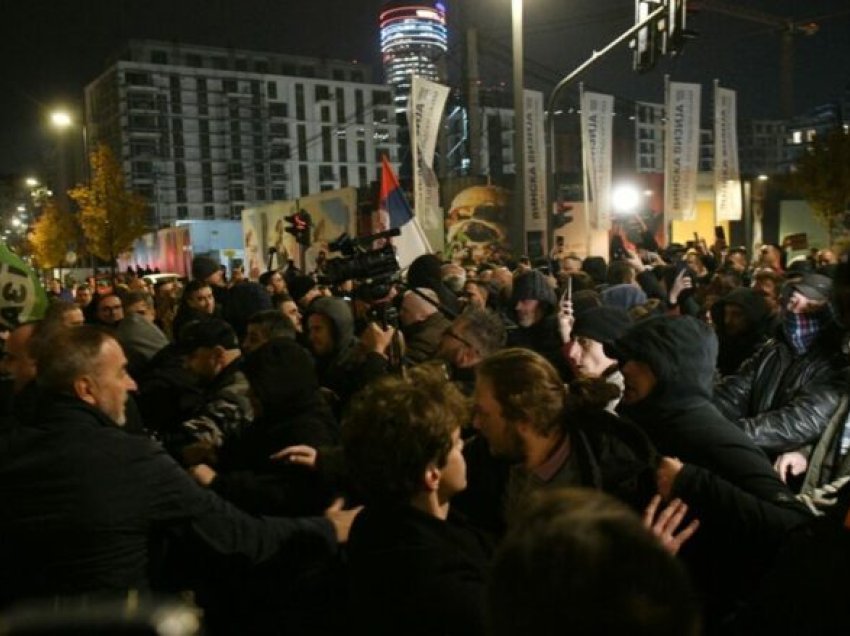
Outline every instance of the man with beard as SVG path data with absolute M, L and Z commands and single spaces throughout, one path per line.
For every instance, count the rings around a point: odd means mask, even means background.
M 567 400 L 567 392 L 556 370 L 540 355 L 527 350 L 514 348 L 501 351 L 487 358 L 478 366 L 474 398 L 473 424 L 487 440 L 492 454 L 512 463 L 503 500 L 505 519 L 509 525 L 521 514 L 532 492 L 568 486 L 585 486 L 603 490 L 641 510 L 655 492 L 655 452 L 645 435 L 628 423 L 601 409 L 586 410 L 572 407 Z
M 316 359 L 316 367 L 321 386 L 330 390 L 336 399 L 335 414 L 339 417 L 353 394 L 365 386 L 372 380 L 383 375 L 387 369 L 388 360 L 385 353 L 394 332 L 392 327 L 383 329 L 373 322 L 369 328 L 369 334 L 362 345 L 354 333 L 354 318 L 349 304 L 343 299 L 332 297 L 318 297 L 311 303 L 307 320 L 310 349 Z
M 750 288 L 739 287 L 716 301 L 711 308 L 712 321 L 719 340 L 719 348 L 717 366 L 719 373 L 724 376 L 735 373 L 743 362 L 753 355 L 767 340 L 771 323 L 770 312 L 763 296 Z
M 540 354 L 557 369 L 562 379 L 571 378 L 568 365 L 562 353 L 562 343 L 558 325 L 558 319 L 555 310 L 557 301 L 553 287 L 542 273 L 536 270 L 531 270 L 517 277 L 514 281 L 510 305 L 514 308 L 517 327 L 508 333 L 508 346 L 529 349 Z

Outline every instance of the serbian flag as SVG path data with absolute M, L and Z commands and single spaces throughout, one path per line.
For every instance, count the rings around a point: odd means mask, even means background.
M 402 233 L 392 241 L 396 251 L 397 258 L 402 269 L 407 268 L 414 259 L 423 254 L 432 252 L 430 245 L 401 189 L 398 180 L 386 155 L 382 155 L 382 167 L 381 190 L 379 208 L 375 224 L 375 232 L 398 228 Z

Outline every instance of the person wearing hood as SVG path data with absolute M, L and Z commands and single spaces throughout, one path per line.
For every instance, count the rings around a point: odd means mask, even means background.
M 739 287 L 717 300 L 711 307 L 711 317 L 719 342 L 717 370 L 723 376 L 735 373 L 744 361 L 751 357 L 767 340 L 771 322 L 770 311 L 763 297 L 750 288 Z
M 542 273 L 536 270 L 532 270 L 517 277 L 514 282 L 510 306 L 514 309 L 517 327 L 508 333 L 508 347 L 518 347 L 532 350 L 542 355 L 557 369 L 562 379 L 571 379 L 571 372 L 569 366 L 561 351 L 562 343 L 556 311 L 557 301 L 553 287 Z
M 336 416 L 340 415 L 354 393 L 374 379 L 383 375 L 387 369 L 387 358 L 384 354 L 395 332 L 391 326 L 383 330 L 372 322 L 364 334 L 362 348 L 354 332 L 354 319 L 350 306 L 345 300 L 334 297 L 318 297 L 311 303 L 307 320 L 310 348 L 316 360 L 316 367 L 320 385 L 333 393 L 337 401 L 335 409 Z
M 729 572 L 736 572 L 735 580 L 748 586 L 772 558 L 788 531 L 806 522 L 811 516 L 776 475 L 768 458 L 740 429 L 723 416 L 711 401 L 717 340 L 710 327 L 692 317 L 655 317 L 636 324 L 606 349 L 609 356 L 619 360 L 626 385 L 619 411 L 643 429 L 663 456 L 657 474 L 659 493 L 666 499 L 681 498 L 703 525 L 682 554 L 705 593 L 712 616 L 720 616 L 746 592 L 732 581 Z
M 190 472 L 198 482 L 251 514 L 274 514 L 295 515 L 324 509 L 331 504 L 314 473 L 296 465 L 272 460 L 271 456 L 280 449 L 298 445 L 317 447 L 329 446 L 338 442 L 339 430 L 330 409 L 321 393 L 312 358 L 308 352 L 291 339 L 275 338 L 246 355 L 242 368 L 249 385 L 255 419 L 238 440 L 222 449 L 215 468 L 205 465 L 193 466 Z
M 726 377 L 715 387 L 714 402 L 724 416 L 736 423 L 761 448 L 772 453 L 784 453 L 818 441 L 845 390 L 843 374 L 848 367 L 848 360 L 841 347 L 842 329 L 835 323 L 829 302 L 832 286 L 830 278 L 817 274 L 808 274 L 799 279 L 789 282 L 783 290 L 782 330 L 737 369 L 737 373 Z

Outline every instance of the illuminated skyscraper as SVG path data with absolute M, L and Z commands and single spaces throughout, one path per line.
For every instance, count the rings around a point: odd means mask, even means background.
M 394 87 L 396 113 L 402 113 L 406 108 L 413 74 L 434 81 L 444 81 L 441 70 L 441 59 L 447 51 L 448 37 L 445 6 L 442 2 L 430 0 L 394 0 L 385 4 L 380 14 L 380 40 L 386 83 Z

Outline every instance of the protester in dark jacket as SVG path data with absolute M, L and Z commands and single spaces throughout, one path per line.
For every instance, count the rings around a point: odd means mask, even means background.
M 664 458 L 659 469 L 658 477 L 661 494 L 667 497 L 681 497 L 703 524 L 683 553 L 711 602 L 719 603 L 726 612 L 729 603 L 742 593 L 730 579 L 728 568 L 736 567 L 742 576 L 737 581 L 751 581 L 744 573 L 755 576 L 772 556 L 789 530 L 807 521 L 809 515 L 779 479 L 767 458 L 743 432 L 725 418 L 710 401 L 717 341 L 709 326 L 691 317 L 659 317 L 637 323 L 608 350 L 610 355 L 620 360 L 625 381 L 624 395 L 620 410 L 643 428 Z
M 466 419 L 465 400 L 458 390 L 432 368 L 413 368 L 409 382 L 392 376 L 381 380 L 356 397 L 343 430 L 345 457 L 353 484 L 364 498 L 367 505 L 352 531 L 349 546 L 352 632 L 366 634 L 450 634 L 467 635 L 484 634 L 483 594 L 490 549 L 484 540 L 451 511 L 451 498 L 466 487 L 466 473 L 459 427 Z
M 715 387 L 714 402 L 723 415 L 740 426 L 758 446 L 772 453 L 786 452 L 817 441 L 835 409 L 841 394 L 847 388 L 841 377 L 849 362 L 841 347 L 843 332 L 833 321 L 831 310 L 827 304 L 832 283 L 822 275 L 810 274 L 786 288 L 782 332 L 770 340 L 739 368 L 737 373 L 726 377 Z
M 316 368 L 321 386 L 331 390 L 337 401 L 334 414 L 339 415 L 354 393 L 375 378 L 385 374 L 388 360 L 382 355 L 375 352 L 361 351 L 354 333 L 354 319 L 348 303 L 342 299 L 331 297 L 319 297 L 312 302 L 307 320 L 311 350 L 316 360 Z
M 501 351 L 486 358 L 478 365 L 474 401 L 475 405 L 474 426 L 487 441 L 491 454 L 512 464 L 504 494 L 490 505 L 502 507 L 508 526 L 522 513 L 532 492 L 570 486 L 583 486 L 603 490 L 642 511 L 655 492 L 654 479 L 657 455 L 643 432 L 600 408 L 574 407 L 568 404 L 567 392 L 554 367 L 538 354 L 527 350 L 514 348 Z M 467 510 L 487 507 L 468 502 Z
M 563 343 L 558 325 L 557 310 L 557 300 L 553 287 L 542 273 L 535 269 L 519 276 L 514 281 L 510 305 L 515 314 L 517 327 L 509 331 L 507 343 L 508 347 L 520 347 L 537 352 L 549 361 L 558 371 L 562 379 L 569 380 L 572 376 L 568 363 L 562 352 Z
M 719 373 L 724 376 L 734 374 L 745 360 L 750 358 L 768 339 L 771 320 L 769 309 L 763 297 L 750 288 L 739 287 L 716 301 L 711 308 L 711 315 L 719 343 L 717 366 Z
M 258 312 L 272 308 L 271 298 L 267 291 L 260 284 L 249 281 L 242 281 L 229 289 L 227 293 L 227 302 L 221 316 L 233 327 L 240 342 L 245 338 L 249 318 Z
M 164 531 L 179 531 L 215 554 L 237 555 L 254 563 L 273 558 L 290 539 L 305 533 L 321 539 L 330 551 L 334 549 L 334 529 L 326 519 L 257 519 L 246 516 L 213 494 L 200 489 L 157 443 L 122 431 L 127 393 L 135 384 L 123 370 L 127 361 L 115 339 L 89 326 L 62 331 L 38 357 L 39 381 L 49 398 L 36 424 L 14 428 L 0 436 L 0 515 L 0 555 L 6 575 L 0 578 L 0 602 L 32 597 L 89 593 L 120 593 L 132 589 L 147 590 L 151 583 L 152 549 Z
M 281 449 L 298 445 L 317 447 L 330 446 L 338 442 L 337 424 L 320 391 L 312 361 L 308 352 L 289 339 L 273 339 L 247 356 L 243 366 L 254 400 L 256 418 L 240 439 L 221 450 L 215 470 L 205 465 L 196 467 L 191 472 L 196 479 L 239 507 L 252 513 L 298 515 L 324 510 L 329 504 L 329 495 L 314 472 L 290 463 L 272 460 L 271 456 Z

